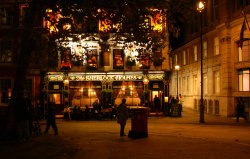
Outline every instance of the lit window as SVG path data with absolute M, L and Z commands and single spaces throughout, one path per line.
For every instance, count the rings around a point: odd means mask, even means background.
M 88 49 L 87 58 L 87 70 L 92 70 L 93 71 L 97 70 L 97 61 L 98 63 L 97 58 L 98 58 L 97 55 L 97 49 Z
M 179 64 L 178 63 L 178 56 L 179 55 L 175 54 L 175 65 Z
M 160 10 L 155 9 L 154 11 L 153 9 L 153 14 L 151 18 L 151 27 L 153 31 L 162 32 L 163 26 L 163 18 L 161 13 Z
M 248 70 L 240 70 L 238 73 L 239 87 L 239 91 L 248 91 L 250 90 L 249 87 L 250 84 L 249 83 L 250 79 L 249 81 L 249 73 L 250 71 Z
M 194 61 L 197 61 L 198 60 L 197 51 L 197 46 L 196 44 L 193 48 L 194 54 Z
M 214 93 L 220 93 L 220 75 L 219 71 L 215 71 L 214 74 Z
M 207 58 L 207 41 L 204 41 L 203 44 L 203 58 Z
M 185 50 L 181 53 L 183 53 L 183 57 L 182 55 L 183 61 L 183 65 L 186 65 L 186 51 Z
M 216 37 L 214 39 L 214 55 L 219 55 L 219 39 L 220 38 Z
M 197 75 L 194 75 L 193 78 L 193 89 L 194 93 L 193 91 L 194 94 L 198 94 L 198 87 L 197 89 L 198 86 Z
M 119 23 L 115 23 L 117 24 L 113 23 L 113 21 L 111 19 L 116 15 L 112 13 L 107 13 L 109 12 L 103 9 L 98 9 L 98 13 L 101 18 L 99 21 L 99 31 L 102 32 L 119 32 L 121 30 L 121 26 L 123 26 Z
M 62 17 L 61 13 L 59 12 L 61 11 L 57 11 L 55 12 L 51 9 L 46 9 L 46 14 L 44 22 L 44 28 L 47 28 L 51 34 L 53 33 L 57 33 L 59 31 L 57 26 L 58 26 L 59 21 Z

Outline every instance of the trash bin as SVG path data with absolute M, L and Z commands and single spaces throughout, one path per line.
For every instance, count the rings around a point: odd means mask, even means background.
M 131 119 L 131 129 L 128 136 L 132 138 L 148 137 L 148 113 L 149 109 L 147 107 L 143 107 L 137 106 L 135 107 L 130 107 Z

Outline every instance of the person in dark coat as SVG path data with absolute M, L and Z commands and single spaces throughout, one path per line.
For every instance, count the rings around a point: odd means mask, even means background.
M 247 117 L 245 115 L 244 105 L 240 99 L 238 99 L 236 109 L 236 122 L 239 122 L 239 118 L 242 117 L 246 120 L 244 121 L 247 121 Z
M 50 128 L 51 125 L 54 131 L 54 134 L 57 135 L 58 135 L 58 129 L 56 124 L 55 111 L 54 103 L 50 103 L 48 106 L 48 110 L 47 119 L 46 128 L 44 133 L 47 134 Z
M 118 106 L 117 111 L 117 121 L 120 125 L 120 136 L 126 136 L 124 132 L 125 127 L 127 119 L 128 119 L 128 111 L 126 103 L 126 99 L 122 99 L 122 103 Z
M 156 114 L 157 116 L 158 114 L 159 110 L 160 112 L 160 107 L 161 103 L 160 99 L 156 94 L 154 98 L 154 103 Z

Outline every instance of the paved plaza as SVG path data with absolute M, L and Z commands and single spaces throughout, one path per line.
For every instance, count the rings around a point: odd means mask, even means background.
M 172 159 L 233 159 L 237 158 L 242 159 L 249 159 L 250 155 L 250 123 L 246 123 L 243 119 L 237 124 L 235 118 L 228 118 L 216 116 L 205 115 L 205 124 L 199 124 L 199 113 L 185 108 L 181 117 L 176 117 L 150 116 L 148 119 L 148 137 L 144 138 L 129 138 L 128 136 L 122 137 L 119 136 L 119 126 L 115 120 L 76 121 L 59 119 L 57 120 L 59 131 L 59 136 L 54 136 L 52 128 L 49 132 L 49 134 L 36 137 L 32 137 L 29 141 L 23 142 L 6 142 L 1 141 L 0 146 L 1 159 L 17 159 L 21 158 L 30 159 L 96 159 L 100 158 L 103 159 L 165 159 L 169 158 Z M 131 119 L 129 119 L 126 128 L 127 134 L 131 128 Z M 42 130 L 44 130 L 44 121 L 41 121 Z

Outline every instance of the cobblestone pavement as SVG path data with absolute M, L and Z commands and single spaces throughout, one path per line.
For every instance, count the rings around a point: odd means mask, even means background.
M 14 141 L 10 142 L 5 141 L 0 143 L 0 149 L 1 159 L 18 159 L 20 158 L 31 159 L 95 159 L 99 158 L 106 159 L 164 159 L 168 158 L 177 159 L 232 159 L 238 158 L 243 159 L 249 159 L 250 155 L 250 124 L 240 120 L 240 123 L 236 123 L 234 118 L 228 118 L 216 116 L 205 115 L 205 124 L 199 124 L 199 114 L 192 110 L 184 109 L 182 117 L 176 117 L 150 116 L 148 119 L 148 137 L 144 138 L 119 137 L 119 127 L 115 120 L 77 121 L 57 119 L 59 131 L 59 136 L 54 136 L 52 128 L 49 132 L 49 134 L 31 138 L 31 139 L 25 142 L 18 142 Z M 129 119 L 126 128 L 127 133 L 131 128 L 131 119 Z M 41 121 L 42 130 L 44 130 L 44 121 Z

